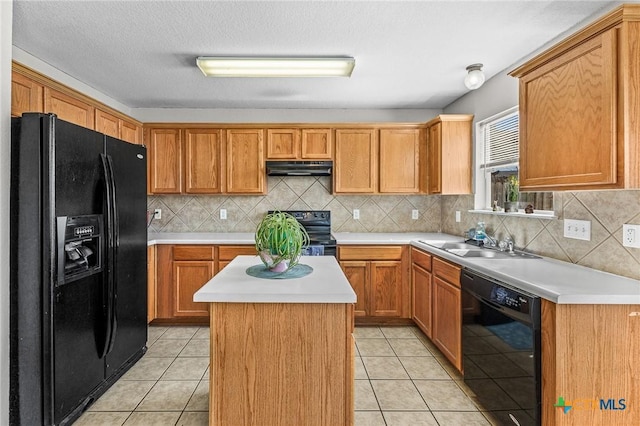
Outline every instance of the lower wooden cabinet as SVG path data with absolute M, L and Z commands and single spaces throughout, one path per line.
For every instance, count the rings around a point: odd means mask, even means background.
M 461 268 L 457 265 L 447 262 L 434 256 L 432 267 L 433 275 L 432 288 L 433 308 L 432 341 L 458 370 L 462 371 L 461 314 L 461 300 L 460 277 Z
M 209 317 L 209 303 L 193 302 L 193 294 L 238 255 L 256 255 L 255 245 L 161 245 L 149 247 L 149 258 L 154 255 L 153 285 L 151 271 L 149 277 L 149 321 L 157 320 L 165 324 L 191 322 L 204 323 Z
M 148 322 L 153 321 L 156 317 L 156 246 L 148 246 L 147 251 L 147 313 L 148 313 L 147 317 Z
M 411 310 L 411 297 L 408 267 L 408 248 L 404 246 L 342 246 L 337 248 L 341 267 L 357 295 L 357 302 L 355 308 L 355 317 L 410 318 Z
M 432 338 L 432 307 L 433 303 L 432 290 L 431 255 L 412 248 L 411 252 L 412 266 L 412 318 L 418 327 L 430 338 Z

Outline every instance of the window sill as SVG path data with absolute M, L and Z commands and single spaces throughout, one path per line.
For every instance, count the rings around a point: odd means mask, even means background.
M 468 210 L 469 213 L 485 214 L 490 215 L 502 216 L 530 218 L 540 219 L 547 220 L 558 219 L 554 212 L 550 211 L 542 211 L 531 213 L 525 213 L 524 210 L 520 210 L 516 213 L 512 212 L 507 213 L 503 211 L 496 211 L 480 209 Z

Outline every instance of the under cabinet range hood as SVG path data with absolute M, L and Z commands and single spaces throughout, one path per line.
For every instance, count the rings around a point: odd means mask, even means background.
M 333 161 L 267 161 L 266 166 L 267 176 L 331 176 L 333 167 Z

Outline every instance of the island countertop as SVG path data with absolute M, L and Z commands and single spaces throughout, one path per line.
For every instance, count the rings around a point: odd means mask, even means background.
M 300 278 L 280 279 L 269 279 L 253 277 L 246 273 L 246 269 L 252 266 L 262 264 L 258 256 L 237 256 L 237 257 L 194 294 L 194 302 L 257 303 L 356 303 L 356 295 L 336 260 L 333 256 L 302 256 L 299 263 L 312 267 L 313 271 L 308 275 Z

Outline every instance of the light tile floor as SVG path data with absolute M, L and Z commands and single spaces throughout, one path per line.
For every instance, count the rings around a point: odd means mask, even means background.
M 474 402 L 458 373 L 417 327 L 404 326 L 400 327 L 356 327 L 355 422 L 357 426 L 395 425 L 461 425 L 470 426 L 491 424 Z M 168 425 L 191 426 L 208 425 L 208 391 L 209 331 L 207 327 L 164 327 L 150 326 L 149 330 L 148 351 L 138 362 L 79 418 L 75 426 L 149 425 L 158 426 Z

